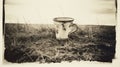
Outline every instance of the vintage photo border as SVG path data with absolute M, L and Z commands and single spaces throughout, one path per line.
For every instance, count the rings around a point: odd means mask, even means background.
M 120 19 L 120 10 L 119 12 L 120 8 L 119 5 L 120 7 L 120 1 L 118 0 L 118 7 L 117 11 L 118 11 L 117 15 L 117 19 L 116 32 L 116 49 L 115 60 L 114 58 L 112 63 L 105 63 L 97 62 L 83 61 L 79 61 L 81 62 L 74 61 L 70 63 L 68 62 L 57 63 L 53 63 L 47 64 L 49 63 L 42 64 L 36 63 L 38 62 L 32 63 L 25 63 L 19 64 L 15 63 L 11 64 L 11 63 L 6 64 L 2 63 L 5 62 L 4 59 L 4 38 L 3 33 L 4 35 L 3 31 L 4 27 L 4 18 L 5 20 L 4 15 L 4 9 L 3 11 L 4 7 L 3 4 L 4 0 L 0 0 L 0 67 L 14 67 L 18 66 L 19 67 L 24 65 L 24 67 L 28 66 L 31 67 L 35 66 L 38 67 L 36 66 L 41 67 L 39 66 L 43 67 L 41 66 L 45 67 L 49 67 L 47 66 L 52 67 L 62 67 L 60 66 L 69 67 L 74 67 L 74 66 L 78 67 L 82 66 L 83 67 L 91 67 L 89 66 L 94 67 L 101 67 L 101 66 L 105 67 L 109 66 L 110 67 L 120 67 L 120 33 L 119 35 L 120 31 L 120 22 L 119 24 L 120 20 L 119 17 Z

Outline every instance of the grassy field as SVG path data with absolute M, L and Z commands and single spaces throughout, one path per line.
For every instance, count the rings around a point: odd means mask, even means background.
M 69 39 L 67 40 L 57 40 L 55 37 L 55 31 L 54 26 L 49 24 L 50 25 L 39 24 L 41 25 L 35 24 L 7 24 L 9 23 L 5 24 L 5 48 L 4 58 L 9 62 L 17 63 L 30 62 L 50 63 L 52 63 L 50 62 L 57 63 L 64 61 L 68 61 L 70 62 L 75 60 L 76 61 L 82 61 L 80 60 L 91 61 L 108 62 L 112 62 L 113 57 L 114 59 L 115 49 L 115 42 L 116 44 L 115 35 L 115 26 L 107 26 L 89 25 L 78 25 L 79 29 L 76 32 L 69 34 Z

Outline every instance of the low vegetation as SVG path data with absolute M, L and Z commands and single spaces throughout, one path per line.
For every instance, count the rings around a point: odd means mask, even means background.
M 57 63 L 64 61 L 68 61 L 70 62 L 75 60 L 76 61 L 82 61 L 80 60 L 91 61 L 108 62 L 112 62 L 113 57 L 114 59 L 115 49 L 115 27 L 113 26 L 108 26 L 90 25 L 78 25 L 79 28 L 78 31 L 73 33 L 69 34 L 69 39 L 67 40 L 58 40 L 55 38 L 55 34 L 54 27 L 52 24 L 47 25 L 41 24 L 40 25 L 34 24 L 7 24 L 9 23 L 5 24 L 5 49 L 4 58 L 9 62 L 17 63 L 30 62 L 50 63 L 52 63 L 50 62 Z

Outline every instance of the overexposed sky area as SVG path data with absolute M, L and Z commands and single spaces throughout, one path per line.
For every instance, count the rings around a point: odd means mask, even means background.
M 116 25 L 115 16 L 115 0 L 5 0 L 5 23 L 29 23 L 48 24 L 52 24 L 53 22 L 53 18 L 58 17 L 71 17 L 75 19 L 74 23 L 81 24 L 92 24 L 97 25 L 95 24 L 106 25 Z

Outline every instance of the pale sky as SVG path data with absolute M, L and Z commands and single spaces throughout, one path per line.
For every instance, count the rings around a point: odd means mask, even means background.
M 6 0 L 5 5 L 5 19 L 6 23 L 26 23 L 49 24 L 53 24 L 53 18 L 58 17 L 71 17 L 75 19 L 74 23 L 81 24 L 92 24 L 97 25 L 95 24 L 106 25 L 116 25 L 115 16 L 115 4 L 114 0 Z

